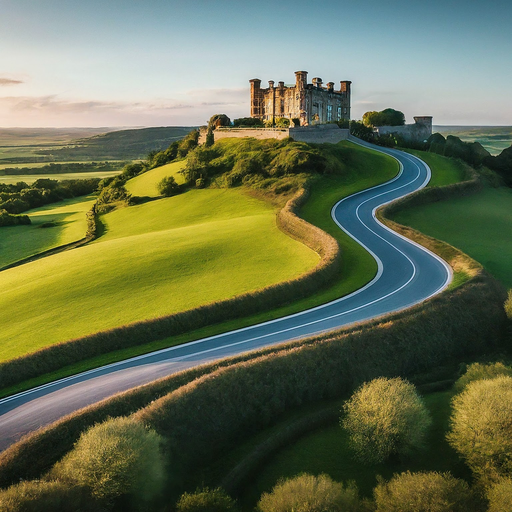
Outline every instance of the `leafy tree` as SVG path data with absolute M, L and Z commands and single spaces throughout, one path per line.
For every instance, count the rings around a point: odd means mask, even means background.
M 512 377 L 503 375 L 490 380 L 478 380 L 469 383 L 460 394 L 456 395 L 452 402 L 451 430 L 447 436 L 448 441 L 454 449 L 458 451 L 475 474 L 484 480 L 493 481 L 500 477 L 512 477 Z
M 246 117 L 242 118 L 234 119 L 233 123 L 234 127 L 263 127 L 264 125 L 262 120 L 257 118 L 249 117 Z
M 366 112 L 363 116 L 363 121 L 364 125 L 369 127 L 384 126 L 403 126 L 405 123 L 405 118 L 404 114 L 400 111 L 389 108 L 379 112 L 377 111 L 372 111 Z
M 70 486 L 69 484 L 57 481 L 40 481 L 25 481 L 12 486 L 5 490 L 0 490 L 0 511 L 5 512 L 73 512 L 78 510 L 84 512 L 88 511 L 95 512 L 98 510 L 98 504 L 93 501 L 86 489 L 76 486 Z
M 350 122 L 350 133 L 355 136 L 363 140 L 369 141 L 373 140 L 373 131 L 372 127 L 366 126 L 363 122 L 354 120 Z
M 275 127 L 284 128 L 288 128 L 290 125 L 290 120 L 287 118 L 276 118 L 274 121 L 274 125 Z
M 205 488 L 194 493 L 184 493 L 180 498 L 176 505 L 176 512 L 237 512 L 236 502 L 230 497 L 221 488 L 213 489 Z
M 205 144 L 206 147 L 210 147 L 214 144 L 215 140 L 213 132 L 213 130 L 210 126 L 207 131 L 206 137 Z
M 178 143 L 177 154 L 177 158 L 183 158 L 187 156 L 189 152 L 196 148 L 198 146 L 199 132 L 198 130 L 192 130 L 189 134 Z
M 138 504 L 147 502 L 160 492 L 164 475 L 164 465 L 160 451 L 161 437 L 153 431 L 148 430 L 140 423 L 125 417 L 119 417 L 94 426 L 82 434 L 72 450 L 52 469 L 51 476 L 59 480 L 87 487 L 95 498 L 110 502 L 122 496 L 129 496 L 132 504 L 131 508 L 137 508 Z
M 423 441 L 427 430 L 431 422 L 428 412 L 412 384 L 400 378 L 389 379 L 381 377 L 362 385 L 344 405 L 345 416 L 341 420 L 341 424 L 348 432 L 350 436 L 350 442 L 357 456 L 363 461 L 370 463 L 382 462 L 392 454 L 406 455 L 423 446 Z
M 505 311 L 507 316 L 510 321 L 512 321 L 512 289 L 508 291 L 508 295 L 506 300 L 504 304 Z
M 500 362 L 489 364 L 473 363 L 469 365 L 464 375 L 461 376 L 456 382 L 454 387 L 455 387 L 456 392 L 460 392 L 471 382 L 484 379 L 492 379 L 501 375 L 507 375 L 512 376 L 512 368 L 509 367 Z
M 229 117 L 227 115 L 223 114 L 216 114 L 211 117 L 208 123 L 208 128 L 215 129 L 219 127 L 230 126 L 231 122 Z
M 158 184 L 157 188 L 160 194 L 164 196 L 169 197 L 178 194 L 180 191 L 180 187 L 173 176 L 164 177 Z
M 512 479 L 508 478 L 506 479 L 502 479 L 490 487 L 487 492 L 487 497 L 489 504 L 488 512 L 508 512 L 512 510 Z
M 354 483 L 350 483 L 345 486 L 332 480 L 329 476 L 324 474 L 317 476 L 302 474 L 293 478 L 279 482 L 270 493 L 263 493 L 256 508 L 260 512 L 359 512 L 364 509 L 358 495 L 358 490 Z
M 389 482 L 380 481 L 374 490 L 375 508 L 376 512 L 466 512 L 471 509 L 472 499 L 468 484 L 462 480 L 455 478 L 448 473 L 427 472 L 413 473 L 408 471 L 394 476 Z

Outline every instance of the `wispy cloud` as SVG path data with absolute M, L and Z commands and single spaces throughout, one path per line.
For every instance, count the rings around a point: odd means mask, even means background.
M 0 77 L 0 86 L 4 86 L 19 85 L 23 83 L 25 82 L 22 82 L 24 81 L 7 78 Z

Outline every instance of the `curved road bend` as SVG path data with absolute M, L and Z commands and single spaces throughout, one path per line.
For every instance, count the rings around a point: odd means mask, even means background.
M 372 281 L 361 289 L 340 299 L 297 314 L 126 360 L 70 377 L 0 400 L 0 450 L 4 449 L 28 432 L 50 423 L 63 416 L 111 395 L 179 371 L 214 360 L 290 340 L 309 336 L 402 309 L 422 301 L 443 290 L 451 280 L 451 271 L 447 264 L 427 250 L 391 231 L 376 220 L 374 211 L 379 207 L 425 186 L 430 178 L 430 170 L 426 164 L 414 156 L 395 150 L 381 148 L 356 140 L 352 141 L 390 155 L 399 161 L 401 170 L 396 179 L 341 200 L 332 209 L 332 216 L 339 227 L 364 246 L 378 262 L 378 273 Z

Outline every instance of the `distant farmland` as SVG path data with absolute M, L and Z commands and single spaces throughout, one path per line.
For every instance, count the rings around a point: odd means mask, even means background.
M 512 126 L 498 126 L 494 127 L 490 126 L 434 126 L 432 131 L 440 133 L 444 136 L 453 135 L 466 142 L 478 142 L 493 155 L 497 155 L 507 148 L 512 145 Z

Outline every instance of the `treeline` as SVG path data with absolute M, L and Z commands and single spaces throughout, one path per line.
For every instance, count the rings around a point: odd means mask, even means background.
M 8 226 L 25 225 L 31 224 L 30 218 L 26 215 L 14 215 L 9 213 L 4 209 L 0 209 L 0 227 Z
M 24 182 L 19 182 L 15 184 L 0 184 L 0 210 L 4 210 L 10 214 L 19 214 L 29 210 L 66 199 L 72 198 L 89 194 L 97 190 L 100 180 L 96 178 L 81 180 L 65 180 L 61 181 L 49 179 L 39 179 L 30 185 Z
M 29 175 L 74 173 L 97 172 L 103 172 L 114 171 L 127 164 L 127 162 L 106 162 L 68 163 L 62 164 L 52 163 L 39 167 L 19 167 L 5 168 L 0 170 L 0 174 L 11 175 Z

